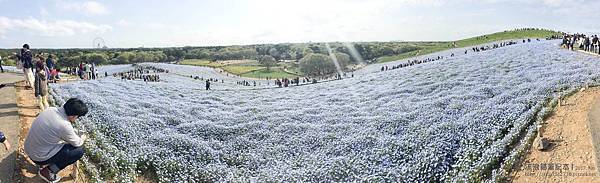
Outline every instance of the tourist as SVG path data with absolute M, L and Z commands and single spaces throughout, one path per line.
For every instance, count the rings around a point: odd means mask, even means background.
M 584 39 L 583 43 L 584 45 L 584 51 L 588 51 L 589 53 L 590 49 L 590 46 L 591 42 L 588 36 L 585 36 Z
M 598 48 L 598 40 L 599 42 L 597 35 L 594 35 L 592 39 L 592 52 L 597 52 Z
M 50 70 L 55 69 L 54 67 L 55 65 L 53 57 L 54 56 L 50 54 L 46 60 L 46 67 Z
M 52 78 L 53 76 L 52 80 L 55 84 L 56 83 L 58 79 L 59 81 L 60 79 L 58 69 L 53 69 L 51 72 Z
M 46 60 L 46 69 L 49 71 L 46 73 L 52 73 L 55 68 L 54 68 L 55 66 L 53 58 L 54 57 L 50 54 Z M 48 77 L 49 80 L 53 80 L 55 76 L 51 74 L 49 74 Z
M 97 74 L 95 69 L 96 69 L 95 63 L 92 62 L 91 67 L 91 72 L 92 76 L 91 79 L 94 80 L 96 79 Z
M 563 36 L 561 47 L 566 48 L 568 48 L 568 44 L 569 40 L 568 40 L 567 36 Z
M 596 46 L 596 50 L 597 52 L 596 53 L 600 54 L 600 38 L 597 37 L 599 36 L 595 36 L 597 41 Z
M 0 69 L 3 74 L 4 72 L 2 65 L 2 58 L 0 55 Z
M 85 69 L 86 77 L 85 75 L 86 79 L 84 80 L 88 80 L 92 79 L 92 74 L 91 65 L 88 63 L 86 63 L 84 67 Z
M 80 79 L 84 79 L 84 73 L 85 75 L 84 71 L 84 67 L 83 62 L 80 62 L 78 69 L 78 74 L 80 78 Z
M 87 105 L 77 98 L 71 98 L 61 107 L 51 107 L 41 112 L 33 122 L 30 128 L 26 139 L 24 143 L 24 149 L 29 158 L 37 165 L 47 165 L 38 171 L 38 175 L 47 182 L 57 182 L 62 178 L 57 174 L 67 166 L 76 162 L 85 154 L 82 146 L 86 138 L 85 135 L 79 136 L 76 134 L 72 125 L 78 118 L 87 114 L 88 110 Z
M 19 55 L 17 55 L 18 58 L 21 62 L 23 67 L 23 71 L 25 79 L 28 85 L 26 88 L 28 89 L 32 89 L 34 85 L 33 68 L 33 62 L 32 64 L 33 55 L 31 52 L 30 47 L 28 44 L 24 44 Z
M 575 43 L 577 40 L 576 36 L 572 36 L 571 39 L 569 47 L 570 50 L 574 51 L 574 47 Z
M 85 68 L 85 64 L 84 63 L 80 63 L 80 78 L 84 80 L 86 79 L 86 75 L 87 75 Z
M 47 109 L 49 106 L 47 99 L 48 95 L 47 82 L 47 75 L 45 67 L 43 61 L 43 57 L 42 59 L 40 55 L 38 62 L 36 62 L 36 66 L 35 83 L 35 96 L 37 97 L 40 109 L 43 110 Z
M 3 144 L 6 150 L 8 150 L 12 147 L 11 146 L 7 139 L 3 133 L 3 132 L 0 131 L 0 143 L 4 143 Z
M 209 80 L 207 78 L 206 83 L 206 90 L 210 90 L 210 84 L 211 84 Z

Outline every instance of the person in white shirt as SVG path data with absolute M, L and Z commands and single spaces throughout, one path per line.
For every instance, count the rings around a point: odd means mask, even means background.
M 58 176 L 59 171 L 79 160 L 85 154 L 82 146 L 86 136 L 81 137 L 76 134 L 72 125 L 78 118 L 87 114 L 88 110 L 86 104 L 76 98 L 71 98 L 61 107 L 51 107 L 41 112 L 31 125 L 29 132 L 24 144 L 24 150 L 32 161 L 39 165 L 48 165 L 38 171 L 38 175 L 48 182 L 57 182 L 62 178 Z

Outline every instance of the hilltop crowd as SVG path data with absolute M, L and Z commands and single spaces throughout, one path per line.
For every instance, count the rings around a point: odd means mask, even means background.
M 409 60 L 403 63 L 398 64 L 391 67 L 387 66 L 382 66 L 380 70 L 381 71 L 385 71 L 397 69 L 411 66 L 419 64 L 431 62 L 441 60 L 448 57 L 441 56 L 437 56 L 437 57 L 418 60 L 417 59 L 413 60 Z M 490 45 L 484 46 L 471 47 L 471 48 L 464 51 L 464 54 L 468 54 L 470 52 L 481 52 L 508 46 L 517 44 L 520 42 L 518 41 L 504 41 L 506 42 L 495 43 Z M 532 39 L 522 39 L 521 42 L 524 43 L 528 43 L 532 41 Z M 454 57 L 456 55 L 453 53 L 451 53 L 450 57 Z M 536 41 L 540 41 L 540 39 L 535 39 Z
M 156 73 L 167 73 L 170 71 L 160 68 L 158 68 L 150 66 L 137 66 L 136 64 L 135 69 L 131 70 L 125 72 L 113 73 L 113 77 L 119 77 L 123 80 L 138 80 L 136 79 L 142 80 L 145 82 L 160 82 L 160 75 Z M 150 74 L 150 73 L 154 73 L 155 74 Z M 107 75 L 107 73 L 104 74 Z
M 562 39 L 562 43 L 561 46 L 570 50 L 575 50 L 576 48 L 584 51 L 589 52 L 600 54 L 600 41 L 597 35 L 588 36 L 588 35 L 576 33 L 577 34 L 564 34 Z
M 302 84 L 313 84 L 318 83 L 318 80 L 316 78 L 302 77 L 304 78 L 297 77 L 296 78 L 290 79 L 286 78 L 276 79 L 275 81 L 275 85 L 280 88 L 283 87 L 289 87 L 290 85 L 294 85 L 298 86 Z M 334 77 L 326 78 L 324 77 L 320 79 L 323 80 L 325 81 L 328 80 L 338 80 L 343 78 L 339 74 Z M 353 73 L 352 76 L 354 76 Z
M 436 58 L 428 58 L 421 60 L 410 60 L 404 63 L 398 64 L 391 67 L 391 68 L 387 66 L 383 66 L 381 67 L 381 71 L 385 71 L 397 69 L 415 65 L 439 60 L 444 59 L 444 57 L 443 56 L 439 56 Z

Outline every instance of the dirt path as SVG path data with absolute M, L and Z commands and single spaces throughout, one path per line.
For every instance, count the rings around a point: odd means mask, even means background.
M 29 129 L 33 121 L 41 111 L 38 106 L 36 100 L 34 96 L 33 90 L 28 90 L 25 88 L 25 84 L 23 81 L 16 84 L 16 93 L 18 109 L 20 120 L 21 129 L 20 133 L 19 144 L 17 151 L 17 175 L 18 182 L 33 183 L 44 182 L 37 174 L 38 167 L 29 159 L 24 151 L 23 145 L 26 138 L 28 134 Z M 59 175 L 62 176 L 61 182 L 83 182 L 81 181 L 74 181 L 73 177 L 70 174 L 72 171 L 73 166 L 69 166 L 61 171 Z
M 600 182 L 596 160 L 596 154 L 592 137 L 592 133 L 600 133 L 599 131 L 591 131 L 588 114 L 589 114 L 593 106 L 600 98 L 600 88 L 590 88 L 565 99 L 561 106 L 557 106 L 553 115 L 544 122 L 542 135 L 551 142 L 550 148 L 545 151 L 538 151 L 535 143 L 529 149 L 524 160 L 516 167 L 511 175 L 511 181 L 516 182 L 579 182 L 583 183 Z
M 596 155 L 596 167 L 598 168 L 600 165 L 600 97 L 597 97 L 591 107 L 590 112 L 588 115 L 588 119 L 592 137 L 592 141 L 595 149 Z

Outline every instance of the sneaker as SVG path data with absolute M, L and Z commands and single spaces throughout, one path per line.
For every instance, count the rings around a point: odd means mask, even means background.
M 38 175 L 44 180 L 49 183 L 58 183 L 62 177 L 59 176 L 51 172 L 50 171 L 48 167 L 44 167 L 46 168 L 41 169 L 38 171 Z

